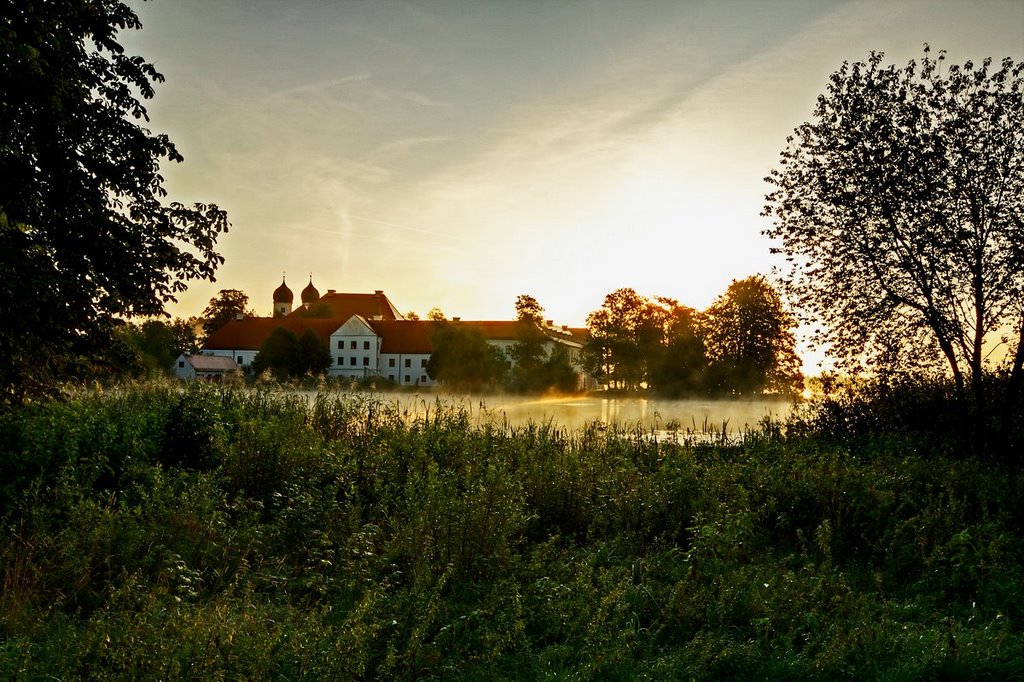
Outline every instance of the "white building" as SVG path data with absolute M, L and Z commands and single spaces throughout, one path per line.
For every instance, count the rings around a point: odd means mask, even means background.
M 329 348 L 332 360 L 328 373 L 332 377 L 359 379 L 379 378 L 402 386 L 433 386 L 437 384 L 426 372 L 432 351 L 431 336 L 438 323 L 427 320 L 406 320 L 380 289 L 371 294 L 341 293 L 331 289 L 321 298 L 311 281 L 301 294 L 302 307 L 292 310 L 293 294 L 284 282 L 274 293 L 274 318 L 252 317 L 231 321 L 207 340 L 203 348 L 204 354 L 229 358 L 245 370 L 251 365 L 264 341 L 279 326 L 299 336 L 311 329 Z M 518 342 L 518 323 L 514 321 L 462 321 L 455 317 L 451 323 L 472 326 L 482 334 L 489 344 L 499 347 L 506 352 Z M 565 348 L 572 365 L 578 368 L 584 330 L 553 327 L 549 322 L 545 327 L 549 348 L 559 345 Z
M 219 382 L 223 380 L 226 376 L 239 373 L 241 369 L 240 364 L 231 358 L 208 355 L 182 354 L 177 359 L 175 369 L 175 376 L 182 380 L 201 380 Z

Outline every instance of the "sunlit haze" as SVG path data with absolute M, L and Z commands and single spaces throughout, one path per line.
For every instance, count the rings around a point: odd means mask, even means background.
M 624 286 L 703 309 L 735 279 L 773 268 L 761 215 L 766 177 L 792 129 L 808 118 L 828 76 L 845 60 L 860 60 L 876 49 L 898 64 L 919 56 L 925 42 L 957 62 L 989 56 L 1024 58 L 1024 3 L 1014 0 L 651 2 L 508 1 L 336 2 L 305 0 L 159 0 L 132 3 L 143 21 L 143 31 L 122 36 L 128 49 L 154 62 L 167 79 L 149 106 L 152 131 L 168 133 L 187 161 L 164 169 L 171 200 L 215 202 L 229 212 L 233 228 L 220 242 L 225 261 L 215 283 L 195 283 L 169 311 L 180 316 L 197 315 L 220 288 L 241 288 L 259 314 L 270 314 L 271 294 L 284 272 L 296 292 L 312 277 L 320 291 L 385 292 L 401 311 L 425 314 L 432 306 L 465 319 L 511 319 L 517 294 L 531 293 L 557 323 L 580 325 L 609 292 Z

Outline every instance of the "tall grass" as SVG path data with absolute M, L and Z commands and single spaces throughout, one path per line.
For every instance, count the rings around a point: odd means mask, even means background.
M 829 414 L 718 446 L 598 427 L 570 433 L 549 422 L 518 427 L 496 420 L 474 427 L 465 407 L 438 402 L 414 416 L 358 395 L 298 396 L 193 385 L 136 386 L 0 415 L 0 517 L 8 532 L 0 547 L 0 676 L 13 679 L 61 678 L 558 679 L 897 679 L 1024 676 L 1024 549 L 1021 532 L 1024 480 L 1018 472 L 940 448 L 910 434 L 855 442 L 826 437 Z

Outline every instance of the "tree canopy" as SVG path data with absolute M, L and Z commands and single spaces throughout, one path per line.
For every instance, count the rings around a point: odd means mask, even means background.
M 522 294 L 516 299 L 516 343 L 506 351 L 513 364 L 509 373 L 508 382 L 511 389 L 522 392 L 535 393 L 551 390 L 572 391 L 577 387 L 578 379 L 567 352 L 562 346 L 555 344 L 544 327 L 544 309 L 532 295 Z
M 754 276 L 732 282 L 725 293 L 718 297 L 704 313 L 702 327 L 708 363 L 708 385 L 719 392 L 745 394 L 757 392 L 794 393 L 802 387 L 800 363 L 795 351 L 794 319 L 784 307 L 778 294 L 763 276 Z
M 865 62 L 845 63 L 833 74 L 813 113 L 813 120 L 798 127 L 781 153 L 780 165 L 767 179 L 775 188 L 766 198 L 765 214 L 774 218 L 774 226 L 766 231 L 789 261 L 784 287 L 808 322 L 819 325 L 815 337 L 848 367 L 907 367 L 929 359 L 946 365 L 961 393 L 969 380 L 980 396 L 986 357 L 1000 334 L 1013 336 L 1008 354 L 1012 385 L 1019 388 L 1024 357 L 1024 65 L 1009 59 L 946 65 L 944 52 L 934 58 L 926 45 L 923 57 L 901 67 L 883 64 L 883 53 L 873 52 Z
M 629 289 L 619 289 L 606 296 L 602 308 L 590 314 L 587 319 L 590 336 L 584 348 L 584 366 L 599 380 L 614 388 L 632 390 L 648 387 L 659 393 L 675 396 L 700 393 L 724 394 L 789 393 L 797 391 L 802 384 L 793 331 L 795 320 L 785 309 L 778 294 L 763 276 L 753 276 L 733 283 L 706 311 L 699 312 L 667 297 L 646 298 Z
M 431 378 L 454 390 L 477 392 L 495 387 L 503 380 L 507 368 L 505 359 L 500 349 L 489 345 L 481 332 L 475 328 L 455 322 L 438 321 L 431 337 L 432 351 L 426 369 Z
M 269 370 L 280 380 L 292 377 L 300 377 L 307 374 L 318 375 L 325 373 L 331 364 L 330 352 L 326 344 L 309 328 L 300 336 L 283 327 L 276 327 L 263 343 L 252 366 L 253 372 L 258 375 Z
M 4 2 L 0 11 L 0 179 L 0 290 L 4 322 L 0 330 L 0 389 L 4 400 L 14 400 L 42 384 L 41 379 L 62 373 L 69 354 L 90 350 L 109 340 L 115 317 L 163 315 L 165 306 L 194 279 L 211 279 L 223 258 L 214 250 L 218 235 L 229 227 L 225 214 L 214 205 L 166 203 L 159 162 L 183 160 L 171 140 L 140 125 L 149 121 L 142 101 L 151 98 L 162 76 L 141 57 L 127 55 L 118 41 L 118 31 L 142 27 L 133 10 L 118 1 L 51 0 L 46 2 Z
M 202 313 L 204 337 L 209 337 L 239 315 L 246 316 L 253 316 L 254 312 L 247 308 L 249 301 L 248 295 L 238 289 L 222 289 L 215 297 L 211 298 L 207 306 Z

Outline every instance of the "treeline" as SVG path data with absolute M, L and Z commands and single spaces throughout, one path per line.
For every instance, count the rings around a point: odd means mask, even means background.
M 784 306 L 778 294 L 763 276 L 757 275 L 736 281 L 704 311 L 698 311 L 666 297 L 645 298 L 628 288 L 618 290 L 606 296 L 602 307 L 587 318 L 589 335 L 584 354 L 585 368 L 601 382 L 613 388 L 632 390 L 647 387 L 663 395 L 702 394 L 746 395 L 767 392 L 793 395 L 802 388 L 800 361 L 795 352 L 794 319 Z
M 427 366 L 427 375 L 449 389 L 461 391 L 568 392 L 582 389 L 581 371 L 612 390 L 652 392 L 667 396 L 710 395 L 794 394 L 802 388 L 799 359 L 795 353 L 794 320 L 769 282 L 761 275 L 735 281 L 705 310 L 699 311 L 666 297 L 647 298 L 626 287 L 606 295 L 602 307 L 588 315 L 586 335 L 572 338 L 583 343 L 577 356 L 545 324 L 543 307 L 530 295 L 520 295 L 516 302 L 516 342 L 505 350 L 489 343 L 479 328 L 447 320 L 438 308 L 427 317 L 435 327 L 431 337 L 433 351 Z M 167 374 L 179 353 L 198 351 L 203 340 L 239 314 L 251 315 L 246 294 L 237 290 L 222 290 L 198 318 L 123 324 L 105 364 L 113 374 Z M 268 373 L 280 380 L 325 374 L 331 366 L 330 348 L 310 330 L 300 336 L 280 327 L 265 340 L 251 369 L 256 376 Z

